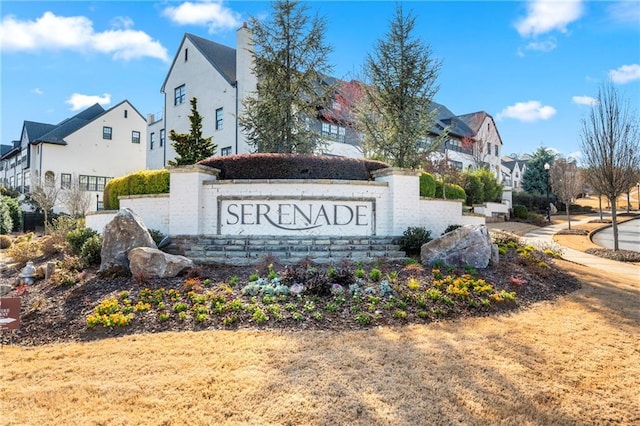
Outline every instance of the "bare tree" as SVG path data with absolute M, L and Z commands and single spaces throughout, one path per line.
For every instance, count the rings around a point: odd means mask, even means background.
M 81 189 L 78 181 L 74 175 L 70 186 L 62 190 L 59 195 L 61 205 L 74 217 L 79 218 L 84 217 L 87 211 L 89 210 L 92 200 L 89 192 Z
M 570 209 L 570 205 L 574 198 L 582 191 L 582 182 L 581 175 L 575 162 L 568 161 L 564 158 L 556 158 L 550 169 L 550 183 L 553 193 L 565 204 L 565 208 L 568 224 L 568 228 L 571 229 Z
M 40 182 L 37 183 L 29 194 L 30 199 L 43 211 L 44 217 L 45 234 L 47 232 L 49 221 L 49 215 L 56 203 L 60 190 L 56 185 L 54 176 L 47 173 L 45 176 L 44 183 Z
M 590 179 L 597 191 L 606 196 L 610 202 L 612 213 L 612 222 L 614 241 L 614 250 L 619 250 L 618 239 L 617 214 L 617 197 L 628 191 L 633 184 L 640 165 L 640 130 L 638 126 L 638 118 L 631 112 L 628 101 L 624 101 L 611 82 L 602 85 L 599 91 L 597 101 L 587 117 L 582 119 L 581 138 L 581 146 L 584 160 L 591 174 Z

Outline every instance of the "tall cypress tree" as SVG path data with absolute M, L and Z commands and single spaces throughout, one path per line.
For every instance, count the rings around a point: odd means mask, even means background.
M 404 12 L 401 4 L 398 4 L 389 29 L 383 39 L 378 40 L 373 52 L 367 56 L 364 69 L 365 82 L 363 99 L 357 109 L 358 125 L 363 135 L 363 145 L 368 156 L 384 160 L 398 167 L 408 167 L 415 168 L 421 165 L 427 155 L 439 147 L 442 138 L 430 138 L 430 131 L 435 119 L 435 112 L 432 101 L 438 89 L 436 81 L 442 62 L 433 58 L 430 46 L 412 35 L 415 27 L 415 17 Z
M 322 142 L 320 134 L 311 123 L 316 119 L 319 108 L 326 106 L 334 88 L 323 83 L 323 77 L 332 70 L 327 59 L 331 49 L 324 41 L 326 22 L 317 16 L 310 18 L 307 14 L 308 8 L 298 1 L 278 0 L 273 3 L 273 18 L 268 21 L 261 21 L 254 17 L 251 21 L 253 40 L 254 72 L 258 80 L 258 89 L 256 94 L 246 99 L 243 103 L 245 111 L 240 120 L 249 142 L 259 152 L 300 153 L 312 153 Z
M 188 117 L 190 121 L 190 133 L 176 133 L 174 130 L 170 130 L 169 139 L 173 141 L 172 145 L 176 152 L 177 156 L 175 161 L 168 161 L 170 166 L 190 165 L 214 155 L 217 145 L 212 142 L 212 137 L 203 138 L 202 133 L 202 118 L 197 109 L 197 98 L 193 97 L 190 102 L 191 106 L 191 113 Z

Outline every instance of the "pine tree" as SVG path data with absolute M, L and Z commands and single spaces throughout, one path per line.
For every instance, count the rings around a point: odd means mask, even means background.
M 318 131 L 309 123 L 316 119 L 319 108 L 326 106 L 333 91 L 333 87 L 323 83 L 323 76 L 332 71 L 327 59 L 331 49 L 324 41 L 326 26 L 325 20 L 318 17 L 309 18 L 306 13 L 308 8 L 297 1 L 280 0 L 273 3 L 273 18 L 269 21 L 262 21 L 255 18 L 251 19 L 254 41 L 252 53 L 255 61 L 253 70 L 258 80 L 258 93 L 246 99 L 243 103 L 245 111 L 240 120 L 250 144 L 259 152 L 300 153 L 312 153 L 323 143 Z
M 177 133 L 173 130 L 170 130 L 169 139 L 173 141 L 172 145 L 176 152 L 177 156 L 175 161 L 168 161 L 170 166 L 190 165 L 214 155 L 217 145 L 212 142 L 212 137 L 203 138 L 202 133 L 202 118 L 197 109 L 197 98 L 193 97 L 190 102 L 191 106 L 191 113 L 188 117 L 190 121 L 190 133 Z
M 550 191 L 550 180 L 549 171 L 545 168 L 545 164 L 547 164 L 551 167 L 555 158 L 554 154 L 544 147 L 540 147 L 533 155 L 526 165 L 526 169 L 522 177 L 522 187 L 525 192 L 542 196 L 546 194 Z
M 401 5 L 399 4 L 391 21 L 389 30 L 383 39 L 378 40 L 373 53 L 367 56 L 364 69 L 365 83 L 363 100 L 357 108 L 358 126 L 362 132 L 364 149 L 368 156 L 386 161 L 397 167 L 419 167 L 427 155 L 439 147 L 446 133 L 440 138 L 430 138 L 430 132 L 435 120 L 435 112 L 432 101 L 438 89 L 436 82 L 441 65 L 440 61 L 434 59 L 429 45 L 412 36 L 415 25 L 415 18 L 410 14 L 405 14 Z

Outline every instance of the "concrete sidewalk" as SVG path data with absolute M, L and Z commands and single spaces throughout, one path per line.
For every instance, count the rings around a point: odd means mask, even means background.
M 620 275 L 637 280 L 640 284 L 640 266 L 629 263 L 615 261 L 589 254 L 562 246 L 562 258 L 566 260 L 580 264 L 589 267 L 601 270 L 606 272 Z M 551 225 L 534 230 L 524 235 L 525 240 L 531 243 L 551 243 L 558 244 L 553 241 L 554 235 L 567 227 L 566 223 Z M 583 223 L 587 223 L 594 219 L 590 217 L 574 223 L 576 225 Z

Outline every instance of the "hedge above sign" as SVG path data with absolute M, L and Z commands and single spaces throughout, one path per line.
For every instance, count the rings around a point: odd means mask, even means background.
M 230 198 L 220 197 L 218 201 L 218 221 L 217 228 L 218 234 L 227 235 L 358 235 L 366 236 L 375 235 L 375 199 L 349 199 L 289 198 L 271 198 L 267 199 L 234 197 Z

